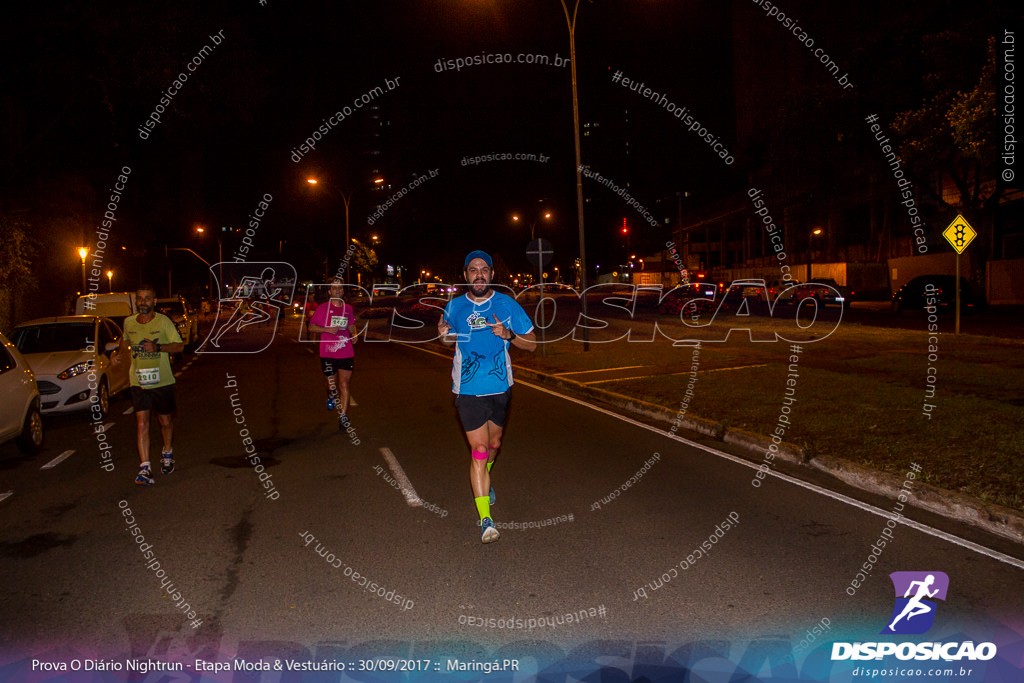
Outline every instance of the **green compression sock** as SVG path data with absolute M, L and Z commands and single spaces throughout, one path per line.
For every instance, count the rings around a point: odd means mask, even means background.
M 485 495 L 474 499 L 481 521 L 486 517 L 490 517 L 489 502 L 489 496 Z

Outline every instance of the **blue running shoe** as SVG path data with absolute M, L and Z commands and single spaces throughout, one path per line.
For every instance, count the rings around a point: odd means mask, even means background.
M 149 467 L 141 467 L 135 480 L 135 484 L 145 486 L 155 484 Z
M 482 535 L 481 538 L 482 543 L 489 543 L 498 540 L 499 536 L 499 533 L 490 517 L 485 517 L 481 522 Z
M 495 496 L 495 492 L 493 486 L 491 486 L 489 492 L 489 505 L 494 507 L 496 498 Z
M 332 397 L 327 399 L 327 410 L 332 412 L 335 408 L 336 404 L 335 398 Z

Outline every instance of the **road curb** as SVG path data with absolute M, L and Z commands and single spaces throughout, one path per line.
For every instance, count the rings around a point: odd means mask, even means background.
M 752 459 L 760 462 L 773 443 L 771 438 L 743 430 L 725 427 L 719 422 L 688 415 L 680 417 L 678 412 L 669 408 L 513 364 L 517 377 L 568 393 L 578 398 L 596 400 L 628 412 L 672 424 L 668 431 L 675 433 L 679 428 L 695 432 L 737 447 L 747 452 Z M 1024 545 L 1024 514 L 1017 511 L 924 483 L 915 481 L 908 504 L 948 518 L 966 523 L 1020 544 Z M 780 459 L 827 474 L 853 487 L 897 501 L 904 480 L 899 476 L 871 469 L 854 462 L 831 456 L 808 456 L 805 450 L 795 444 L 779 442 L 775 456 Z

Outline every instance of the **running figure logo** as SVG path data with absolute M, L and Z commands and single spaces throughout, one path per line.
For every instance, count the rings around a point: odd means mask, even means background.
M 935 571 L 925 572 L 896 572 L 889 574 L 895 589 L 895 604 L 890 622 L 881 634 L 902 634 L 907 635 L 925 633 L 932 627 L 937 609 L 937 603 L 932 599 L 945 600 L 950 578 L 943 572 Z
M 215 277 L 223 273 L 225 283 L 218 282 L 217 291 L 223 292 L 218 301 L 212 328 L 198 351 L 202 353 L 257 353 L 268 347 L 273 340 L 283 313 L 290 305 L 294 293 L 296 274 L 293 265 L 281 262 L 233 262 L 211 265 L 211 274 Z

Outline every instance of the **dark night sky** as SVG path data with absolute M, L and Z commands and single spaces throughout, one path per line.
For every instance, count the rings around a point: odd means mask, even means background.
M 73 248 L 96 227 L 119 168 L 133 169 L 118 212 L 111 263 L 117 271 L 138 273 L 121 284 L 130 288 L 138 278 L 160 280 L 165 266 L 162 245 L 189 246 L 214 262 L 217 250 L 194 235 L 194 225 L 242 227 L 264 193 L 275 198 L 254 239 L 260 259 L 287 240 L 286 261 L 318 249 L 340 257 L 344 231 L 343 204 L 337 196 L 307 187 L 304 177 L 312 173 L 352 189 L 352 236 L 380 235 L 382 260 L 435 271 L 460 265 L 463 253 L 478 246 L 502 254 L 512 268 L 522 267 L 527 233 L 507 218 L 544 197 L 557 216 L 547 231 L 566 267 L 577 254 L 570 68 L 530 65 L 484 65 L 437 73 L 437 60 L 489 53 L 537 53 L 568 58 L 568 32 L 561 6 L 554 0 L 473 0 L 297 3 L 278 0 L 209 3 L 186 0 L 172 3 L 22 3 L 9 10 L 2 33 L 5 62 L 0 209 L 28 218 L 39 240 L 53 297 L 75 288 L 79 264 Z M 603 135 L 589 150 L 584 139 L 584 160 L 624 185 L 648 207 L 682 189 L 707 198 L 744 185 L 749 171 L 742 159 L 729 170 L 664 110 L 610 81 L 618 68 L 698 113 L 732 147 L 736 141 L 736 96 L 733 89 L 732 21 L 754 22 L 760 31 L 782 31 L 751 2 L 583 0 L 579 10 L 577 41 L 581 122 L 600 121 Z M 857 53 L 858 46 L 878 44 L 879 35 L 906 33 L 907 7 L 882 15 L 879 2 L 817 4 L 792 2 L 810 30 L 840 61 L 878 70 L 856 75 L 864 99 L 887 66 L 876 48 L 871 59 Z M 398 201 L 372 230 L 365 219 L 372 210 L 365 151 L 369 122 L 363 109 L 339 124 L 298 164 L 289 159 L 292 151 L 329 115 L 372 88 L 398 76 L 401 85 L 377 101 L 387 122 L 385 175 L 394 193 L 417 175 L 438 168 L 440 174 Z M 585 181 L 584 190 L 598 202 L 586 213 L 590 264 L 622 249 L 614 228 L 628 215 L 639 242 L 654 246 L 667 232 L 643 234 L 640 218 Z M 221 29 L 226 39 L 198 66 L 146 141 L 136 131 L 190 59 Z M 461 166 L 462 157 L 503 152 L 545 154 L 550 162 L 492 162 L 473 167 Z M 926 4 L 946 22 L 974 4 L 951 2 Z M 170 263 L 188 277 L 201 277 L 197 260 L 182 253 Z M 659 219 L 674 218 L 675 204 L 655 212 Z M 225 260 L 233 253 L 234 237 L 224 239 Z M 620 154 L 629 141 L 630 162 Z M 769 111 L 780 102 L 758 103 Z M 870 24 L 870 35 L 854 32 Z

